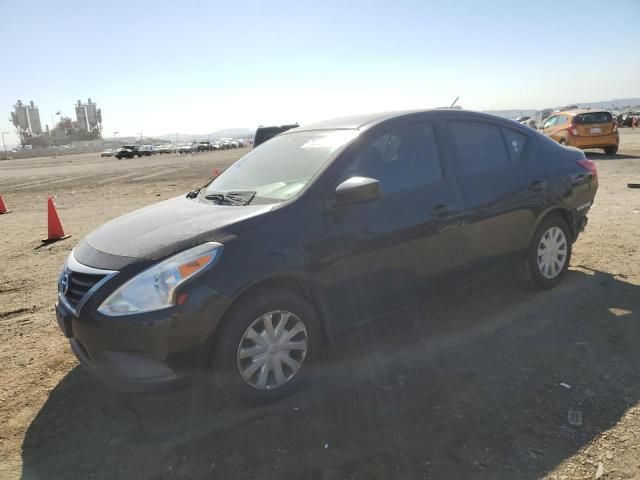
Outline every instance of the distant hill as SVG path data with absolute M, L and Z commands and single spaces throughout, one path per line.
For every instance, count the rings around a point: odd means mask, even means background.
M 185 142 L 189 142 L 193 140 L 202 140 L 224 138 L 253 138 L 256 130 L 244 128 L 229 128 L 219 130 L 214 132 L 201 134 L 185 133 L 177 133 L 178 141 Z M 623 98 L 592 102 L 565 103 L 564 105 L 576 105 L 581 108 L 599 108 L 618 111 L 623 110 L 628 107 L 638 107 L 640 110 L 640 97 L 633 98 Z M 513 119 L 523 116 L 529 116 L 537 118 L 541 109 L 525 108 L 519 109 L 495 110 L 486 110 L 484 112 L 506 118 Z M 176 134 L 155 135 L 153 138 L 163 141 L 176 142 Z M 547 107 L 554 110 L 563 106 L 561 105 L 551 105 Z
M 575 105 L 581 108 L 598 108 L 618 111 L 623 110 L 627 107 L 640 106 L 640 98 L 625 98 L 621 99 L 615 99 L 603 101 L 590 102 L 567 103 L 563 105 Z M 535 117 L 539 110 L 528 108 L 523 109 L 497 110 L 488 110 L 484 112 L 506 118 L 514 119 L 521 116 L 530 116 Z M 560 105 L 547 107 L 555 110 L 563 106 Z
M 617 110 L 621 110 L 628 107 L 640 106 L 640 98 L 624 98 L 622 99 L 615 99 L 604 101 L 581 103 L 576 104 L 580 107 L 585 108 L 589 107 L 592 108 L 599 108 Z
M 254 130 L 243 128 L 229 128 L 216 131 L 211 133 L 197 134 L 183 133 L 154 136 L 156 138 L 167 141 L 175 141 L 177 136 L 180 142 L 181 141 L 201 140 L 223 138 L 252 138 L 256 134 Z
M 501 117 L 511 119 L 515 119 L 522 116 L 527 116 L 534 117 L 537 111 L 534 109 L 521 109 L 515 110 L 487 110 L 483 113 L 487 113 Z

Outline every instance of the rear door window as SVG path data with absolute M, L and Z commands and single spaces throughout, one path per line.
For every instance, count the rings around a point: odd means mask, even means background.
M 557 126 L 561 125 L 566 124 L 568 120 L 567 116 L 563 115 L 561 115 L 557 117 L 557 120 L 555 124 Z
M 457 151 L 461 170 L 463 175 L 469 175 L 487 171 L 507 165 L 510 160 L 500 128 L 489 124 L 477 122 L 451 121 L 449 123 Z

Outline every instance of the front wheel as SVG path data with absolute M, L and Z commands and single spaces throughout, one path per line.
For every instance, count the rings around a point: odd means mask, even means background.
M 317 316 L 311 305 L 302 297 L 285 290 L 263 290 L 247 298 L 243 298 L 238 306 L 233 308 L 221 325 L 222 329 L 214 346 L 213 358 L 215 375 L 218 384 L 236 401 L 246 404 L 265 404 L 291 394 L 307 376 L 319 350 L 321 333 Z
M 604 150 L 605 154 L 610 155 L 614 155 L 616 154 L 618 150 L 618 146 L 617 145 L 615 146 L 609 146 L 604 148 Z
M 551 289 L 560 283 L 566 274 L 570 261 L 572 249 L 571 234 L 567 224 L 561 217 L 554 215 L 544 220 L 538 227 L 530 243 L 527 258 L 522 268 L 522 274 L 529 285 L 538 289 Z

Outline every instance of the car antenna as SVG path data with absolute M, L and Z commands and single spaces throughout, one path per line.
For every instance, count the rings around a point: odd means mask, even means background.
M 450 106 L 449 108 L 453 108 L 459 99 L 459 97 L 458 95 Z

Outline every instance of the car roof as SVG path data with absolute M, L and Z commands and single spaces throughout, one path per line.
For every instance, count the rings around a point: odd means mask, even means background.
M 556 114 L 572 115 L 574 116 L 585 113 L 610 113 L 606 110 L 596 109 L 572 109 L 574 110 L 569 110 L 556 112 Z
M 445 113 L 449 116 L 458 116 L 466 118 L 472 116 L 488 120 L 498 120 L 505 121 L 506 119 L 494 115 L 468 110 L 444 108 L 438 108 L 436 109 L 409 110 L 374 113 L 341 117 L 305 125 L 292 129 L 280 134 L 285 135 L 297 132 L 317 130 L 352 129 L 360 129 L 369 128 L 390 119 L 422 113 L 434 112 L 441 112 Z

